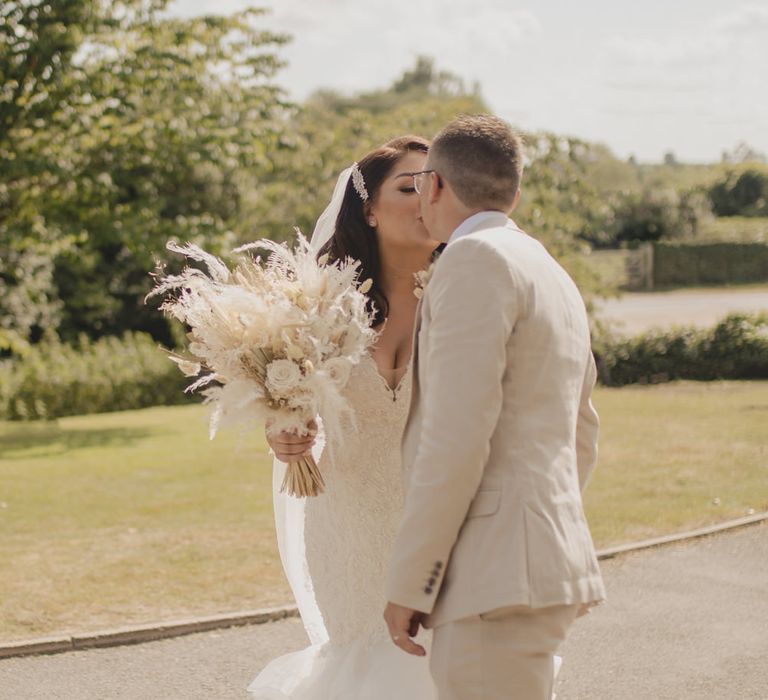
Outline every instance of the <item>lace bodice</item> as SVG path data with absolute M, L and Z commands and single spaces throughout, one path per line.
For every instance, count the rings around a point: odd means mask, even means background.
M 391 550 L 402 514 L 403 496 L 401 473 L 400 443 L 409 407 L 411 390 L 411 371 L 407 369 L 396 389 L 391 389 L 380 374 L 373 359 L 368 357 L 355 367 L 345 390 L 346 397 L 355 411 L 356 426 L 345 435 L 344 443 L 325 450 L 319 462 L 326 484 L 325 493 L 307 500 L 305 530 L 307 562 L 316 597 L 331 642 L 343 643 L 362 638 L 374 641 L 388 636 L 381 616 L 385 605 L 384 583 Z

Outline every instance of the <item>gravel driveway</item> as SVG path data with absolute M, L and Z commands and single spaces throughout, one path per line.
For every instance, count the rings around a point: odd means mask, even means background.
M 734 312 L 768 312 L 768 287 L 743 289 L 679 290 L 669 292 L 627 293 L 616 299 L 598 300 L 596 304 L 596 317 L 614 323 L 618 330 L 629 335 L 639 333 L 654 327 L 668 328 L 674 325 L 712 326 L 728 314 Z

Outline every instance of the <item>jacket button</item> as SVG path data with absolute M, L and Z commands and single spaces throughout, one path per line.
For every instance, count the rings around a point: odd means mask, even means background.
M 428 586 L 424 588 L 424 594 L 425 592 L 428 596 L 429 595 L 433 592 L 433 588 L 430 586 Z
M 434 585 L 435 584 L 437 579 L 433 577 L 428 580 L 428 584 L 430 587 Z

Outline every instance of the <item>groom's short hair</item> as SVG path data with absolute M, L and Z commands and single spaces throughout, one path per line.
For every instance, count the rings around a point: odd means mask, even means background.
M 433 140 L 429 152 L 429 163 L 450 185 L 457 197 L 468 207 L 480 209 L 496 209 L 508 212 L 511 208 L 522 178 L 523 164 L 522 140 L 505 121 L 490 115 L 460 115 L 442 129 Z

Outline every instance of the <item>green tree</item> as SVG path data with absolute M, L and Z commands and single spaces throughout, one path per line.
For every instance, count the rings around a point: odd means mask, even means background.
M 719 216 L 768 216 L 768 171 L 754 167 L 748 167 L 740 170 L 732 170 L 727 173 L 726 177 L 710 188 L 709 193 L 714 213 Z
M 346 97 L 331 91 L 320 91 L 311 96 L 295 115 L 283 140 L 272 177 L 253 182 L 251 206 L 246 203 L 244 214 L 251 223 L 241 227 L 243 231 L 258 231 L 260 235 L 281 239 L 293 237 L 291 225 L 298 225 L 307 235 L 328 200 L 338 173 L 373 147 L 401 134 L 412 133 L 429 138 L 458 114 L 491 111 L 476 89 L 466 89 L 459 78 L 435 69 L 433 62 L 422 57 L 388 88 Z M 606 227 L 611 211 L 588 180 L 589 168 L 597 157 L 607 157 L 601 148 L 574 138 L 565 138 L 549 133 L 525 134 L 528 165 L 524 176 L 521 203 L 515 215 L 517 221 L 545 244 L 571 272 L 587 296 L 598 288 L 600 282 L 584 262 L 585 241 L 597 237 Z
M 454 98 L 472 101 L 470 105 L 476 111 L 488 111 L 477 84 L 469 90 L 460 77 L 451 72 L 437 69 L 433 58 L 421 55 L 417 57 L 413 68 L 407 70 L 388 87 L 364 92 L 350 96 L 328 89 L 317 90 L 306 103 L 312 106 L 321 105 L 332 112 L 340 115 L 361 110 L 374 115 L 386 115 L 398 107 L 422 101 L 428 98 L 437 98 L 443 101 L 449 101 Z
M 328 201 L 339 173 L 371 149 L 397 136 L 410 133 L 430 138 L 456 114 L 488 111 L 488 107 L 477 93 L 460 89 L 445 91 L 441 86 L 447 84 L 458 86 L 459 79 L 433 69 L 425 70 L 425 59 L 418 59 L 415 68 L 394 82 L 389 88 L 351 96 L 325 90 L 316 92 L 294 113 L 274 154 L 274 170 L 266 175 L 245 174 L 251 185 L 243 189 L 251 194 L 244 199 L 240 231 L 245 240 L 263 236 L 283 240 L 293 238 L 293 226 L 298 226 L 307 234 L 311 234 L 314 223 Z M 414 71 L 420 75 L 405 92 L 399 89 Z
M 523 177 L 520 202 L 512 217 L 522 228 L 541 241 L 575 279 L 586 298 L 597 292 L 605 292 L 599 277 L 586 262 L 584 254 L 588 251 L 590 242 L 600 240 L 612 213 L 587 176 L 589 167 L 595 157 L 594 145 L 573 137 L 564 137 L 548 132 L 524 134 L 528 164 Z
M 44 194 L 65 173 L 66 163 L 57 160 L 57 137 L 49 127 L 52 116 L 65 105 L 67 96 L 77 78 L 73 59 L 85 36 L 93 31 L 98 23 L 92 0 L 75 0 L 65 3 L 53 3 L 42 0 L 28 0 L 24 2 L 4 2 L 0 8 L 0 348 L 20 351 L 29 340 L 58 325 L 62 308 L 53 281 L 54 258 L 71 243 L 56 226 L 48 223 L 41 205 Z
M 613 240 L 617 243 L 640 241 L 655 241 L 665 238 L 673 238 L 677 232 L 678 216 L 678 201 L 674 192 L 639 191 L 623 193 L 614 206 L 614 231 Z
M 679 193 L 672 189 L 641 189 L 637 191 L 626 191 L 612 197 L 612 224 L 607 230 L 608 240 L 611 245 L 642 241 L 675 240 L 695 238 L 701 222 L 710 215 L 708 199 L 698 190 Z
M 272 170 L 270 155 L 283 127 L 287 106 L 272 80 L 281 63 L 275 52 L 287 39 L 258 28 L 261 11 L 252 9 L 226 17 L 210 16 L 176 20 L 162 14 L 167 0 L 104 1 L 80 2 L 82 11 L 58 60 L 63 88 L 55 93 L 39 88 L 37 113 L 23 110 L 29 90 L 9 106 L 2 148 L 11 154 L 28 153 L 26 162 L 0 170 L 0 181 L 10 206 L 0 221 L 0 258 L 11 261 L 16 240 L 26 240 L 36 251 L 58 246 L 51 256 L 52 297 L 62 299 L 57 327 L 64 338 L 75 338 L 80 331 L 95 337 L 130 330 L 148 330 L 167 339 L 165 320 L 141 301 L 152 284 L 148 274 L 170 238 L 197 241 L 219 251 L 229 248 L 235 236 L 241 197 L 240 173 Z M 20 10 L 13 15 L 15 36 L 25 36 L 33 19 Z M 3 45 L 4 61 L 19 51 L 12 42 Z M 59 17 L 58 24 L 75 23 L 74 17 Z M 41 46 L 39 51 L 46 56 L 51 50 Z
M 753 162 L 765 164 L 768 160 L 765 153 L 759 151 L 743 141 L 740 141 L 732 151 L 723 150 L 722 155 L 722 163 L 748 163 Z

